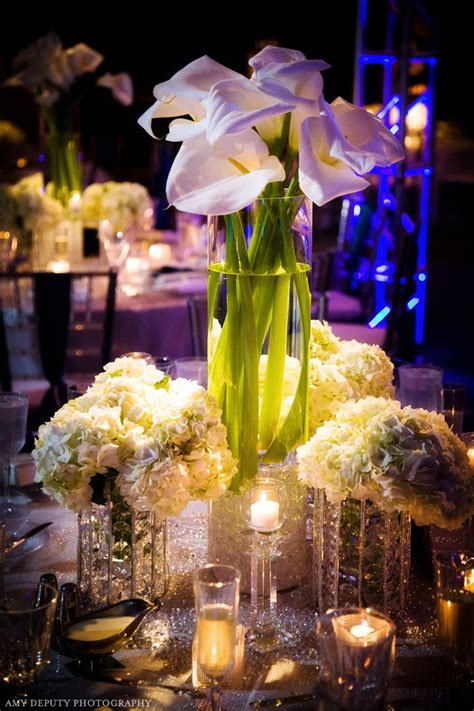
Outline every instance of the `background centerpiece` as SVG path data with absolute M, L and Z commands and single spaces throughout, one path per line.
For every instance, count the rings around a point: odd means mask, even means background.
M 6 81 L 6 85 L 22 87 L 33 93 L 46 126 L 46 140 L 51 182 L 51 194 L 67 208 L 72 195 L 82 190 L 82 171 L 79 156 L 79 129 L 77 112 L 87 90 L 94 84 L 110 89 L 117 101 L 127 106 L 133 101 L 133 89 L 131 78 L 125 73 L 113 74 L 107 73 L 98 78 L 95 73 L 104 60 L 102 55 L 84 43 L 80 43 L 68 48 L 64 48 L 59 37 L 52 31 L 18 53 L 13 62 L 14 75 Z
M 300 51 L 268 46 L 249 61 L 253 71 L 251 80 L 203 56 L 154 89 L 156 103 L 139 119 L 142 126 L 152 134 L 153 118 L 190 116 L 171 121 L 167 140 L 183 142 L 167 179 L 168 202 L 183 211 L 209 215 L 208 357 L 210 390 L 222 409 L 232 451 L 240 463 L 230 488 L 237 494 L 243 484 L 257 475 L 260 457 L 262 466 L 284 463 L 297 446 L 308 437 L 308 397 L 310 314 L 309 270 L 312 238 L 310 200 L 321 206 L 334 197 L 366 188 L 368 182 L 359 175 L 377 166 L 387 166 L 404 156 L 399 143 L 377 118 L 339 98 L 330 104 L 324 100 L 321 71 L 329 66 L 321 60 L 308 60 Z M 292 394 L 285 393 L 285 371 L 288 356 L 298 360 L 297 384 Z M 302 501 L 292 472 L 293 500 Z M 222 521 L 229 526 L 229 511 L 223 511 Z M 225 540 L 217 529 L 216 539 Z M 215 549 L 213 558 L 222 559 Z

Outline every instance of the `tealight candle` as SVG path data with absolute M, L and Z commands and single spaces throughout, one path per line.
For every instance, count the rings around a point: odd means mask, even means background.
M 361 623 L 354 626 L 350 628 L 350 633 L 357 639 L 361 639 L 371 634 L 376 630 L 368 624 L 367 620 L 364 619 Z
M 474 467 L 474 447 L 469 447 L 467 451 L 467 453 L 470 463 L 471 467 Z
M 471 571 L 467 571 L 464 577 L 464 590 L 471 593 L 474 593 L 474 569 L 469 570 Z
M 362 613 L 353 613 L 339 616 L 334 619 L 334 627 L 337 638 L 343 642 L 353 646 L 362 646 L 366 647 L 374 644 L 378 644 L 381 640 L 385 639 L 391 628 L 391 621 L 372 616 L 368 613 Z
M 258 500 L 251 504 L 250 509 L 250 525 L 257 530 L 264 532 L 269 532 L 278 528 L 280 521 L 280 507 L 278 501 L 267 499 L 268 495 L 266 491 L 260 491 Z

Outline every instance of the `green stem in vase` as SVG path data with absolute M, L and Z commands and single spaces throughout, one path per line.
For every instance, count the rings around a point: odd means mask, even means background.
M 275 277 L 270 278 L 275 281 L 275 290 L 272 319 L 261 410 L 260 419 L 260 443 L 263 448 L 268 448 L 274 437 L 279 418 L 283 396 L 287 342 L 287 330 L 291 277 L 288 273 Z
M 307 278 L 307 265 L 298 264 L 294 243 L 293 229 L 295 217 L 303 199 L 299 195 L 289 198 L 281 193 L 282 187 L 267 186 L 265 197 L 250 211 L 252 229 L 249 235 L 243 221 L 244 211 L 224 217 L 226 254 L 225 263 L 217 262 L 210 265 L 209 298 L 210 389 L 223 411 L 231 450 L 239 461 L 239 471 L 230 488 L 237 493 L 245 479 L 254 478 L 257 471 L 259 449 L 268 449 L 264 461 L 281 461 L 306 435 L 308 360 L 310 305 Z M 287 414 L 282 420 L 282 412 L 287 351 L 298 345 L 302 351 L 300 372 L 297 389 Z M 303 325 L 294 324 L 295 330 L 288 341 L 289 315 L 296 314 L 298 306 Z M 267 348 L 267 360 L 261 393 L 259 387 L 260 355 Z M 225 303 L 226 313 L 220 331 L 216 331 L 216 317 Z M 297 191 L 297 183 L 290 181 L 287 191 Z

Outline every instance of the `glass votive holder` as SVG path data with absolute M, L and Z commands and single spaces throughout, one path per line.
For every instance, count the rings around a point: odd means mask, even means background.
M 378 708 L 385 697 L 389 677 L 393 667 L 395 648 L 395 625 L 388 617 L 377 611 L 369 609 L 347 607 L 333 610 L 319 617 L 316 622 L 317 641 L 319 656 L 321 688 L 329 700 L 345 708 L 358 709 Z
M 436 596 L 439 640 L 441 645 L 451 651 L 456 657 L 464 659 L 473 659 L 474 655 L 474 554 L 463 551 L 456 552 L 442 552 L 437 554 L 434 560 L 435 566 Z
M 454 382 L 443 383 L 442 394 L 442 413 L 447 423 L 455 434 L 462 435 L 466 392 L 465 386 L 462 383 Z
M 246 490 L 243 496 L 242 503 L 242 511 L 243 517 L 247 525 L 253 530 L 257 532 L 266 534 L 276 531 L 281 527 L 283 522 L 282 511 L 282 486 L 275 478 L 265 477 L 258 477 Z
M 207 388 L 208 384 L 208 366 L 207 359 L 196 357 L 191 357 L 187 358 L 180 358 L 175 360 L 175 373 L 176 377 L 180 377 L 192 380 L 196 380 L 203 387 Z
M 136 351 L 132 352 L 128 352 L 122 355 L 126 357 L 144 360 L 147 364 L 151 365 L 155 365 L 155 360 L 151 354 L 146 352 L 140 352 Z
M 442 389 L 443 369 L 429 364 L 404 364 L 398 369 L 399 383 L 399 398 L 402 406 L 411 406 L 415 408 L 421 408 L 431 411 L 440 412 L 442 404 Z

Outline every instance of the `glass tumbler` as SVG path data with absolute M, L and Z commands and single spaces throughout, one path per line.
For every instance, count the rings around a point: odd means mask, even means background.
M 415 408 L 421 408 L 431 411 L 440 412 L 442 408 L 442 388 L 443 370 L 439 367 L 426 364 L 406 364 L 401 366 L 398 371 L 399 377 L 399 396 L 402 406 L 411 406 Z
M 46 664 L 47 660 L 54 620 L 57 595 L 57 591 L 51 586 L 41 582 L 37 590 L 11 587 L 6 587 L 3 592 L 0 607 L 0 681 L 11 689 L 25 688 L 34 681 L 40 669 Z

